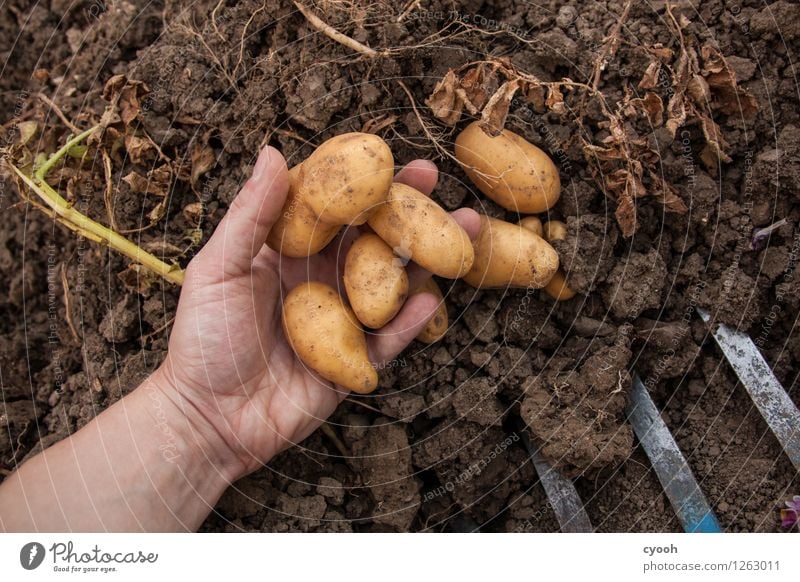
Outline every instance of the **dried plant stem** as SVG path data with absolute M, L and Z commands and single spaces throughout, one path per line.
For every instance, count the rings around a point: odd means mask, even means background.
M 620 35 L 622 28 L 626 22 L 633 4 L 632 0 L 627 0 L 624 6 L 622 13 L 614 27 L 604 43 L 603 50 L 601 54 L 595 63 L 593 78 L 591 88 L 596 91 L 598 88 L 602 73 L 607 65 L 609 60 L 613 58 L 620 44 Z
M 351 457 L 350 453 L 346 446 L 329 423 L 323 422 L 319 429 L 328 437 L 343 457 Z
M 294 4 L 312 26 L 333 40 L 365 56 L 372 58 L 379 57 L 381 53 L 367 46 L 344 34 L 326 23 L 317 16 L 307 7 L 302 3 L 295 0 Z
M 53 217 L 72 230 L 91 240 L 108 246 L 151 270 L 169 281 L 181 285 L 184 279 L 184 272 L 179 266 L 167 264 L 130 241 L 115 231 L 91 219 L 79 212 L 53 188 L 46 181 L 46 175 L 67 153 L 70 149 L 101 128 L 97 125 L 71 139 L 30 176 L 9 162 L 7 164 L 20 180 L 31 189 L 46 206 Z

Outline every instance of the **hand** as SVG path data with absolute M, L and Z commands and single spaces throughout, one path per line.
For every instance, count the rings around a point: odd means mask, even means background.
M 189 265 L 172 332 L 167 359 L 155 376 L 157 386 L 182 409 L 200 433 L 213 435 L 214 454 L 227 461 L 226 474 L 231 481 L 253 471 L 276 454 L 309 436 L 334 410 L 347 393 L 320 378 L 297 359 L 284 337 L 281 322 L 281 297 L 295 286 L 309 277 L 343 290 L 339 280 L 347 249 L 357 235 L 357 229 L 349 229 L 320 254 L 306 259 L 286 259 L 264 245 L 268 232 L 283 208 L 288 189 L 286 162 L 278 151 L 268 146 L 261 152 L 253 173 L 213 235 Z M 394 357 L 406 347 L 434 314 L 438 303 L 430 293 L 412 296 L 392 322 L 368 337 L 371 361 L 378 365 Z M 429 194 L 437 183 L 438 171 L 433 163 L 417 159 L 399 172 L 395 179 Z M 479 228 L 479 217 L 473 210 L 461 209 L 452 214 L 474 239 Z M 411 283 L 415 288 L 431 275 L 414 264 L 408 266 Z

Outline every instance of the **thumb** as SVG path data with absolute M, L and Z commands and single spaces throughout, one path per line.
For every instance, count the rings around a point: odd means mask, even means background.
M 285 160 L 279 151 L 269 145 L 262 149 L 256 162 L 252 175 L 234 199 L 228 211 L 207 243 L 192 262 L 196 261 L 202 265 L 205 272 L 215 273 L 222 277 L 232 277 L 249 273 L 253 259 L 262 248 L 272 226 L 279 216 L 287 196 L 289 185 L 288 171 Z

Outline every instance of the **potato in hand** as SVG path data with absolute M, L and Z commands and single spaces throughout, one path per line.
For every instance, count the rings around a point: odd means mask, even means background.
M 380 328 L 389 322 L 401 309 L 408 295 L 409 282 L 405 267 L 386 242 L 373 233 L 363 233 L 352 245 L 347 254 L 344 269 L 344 284 L 350 304 L 360 322 L 371 328 Z
M 311 281 L 298 285 L 285 297 L 283 305 L 283 328 L 288 341 L 298 358 L 325 379 L 355 392 L 364 394 L 372 392 L 378 385 L 377 371 L 369 359 L 366 337 L 353 312 L 344 302 L 336 290 L 320 282 Z
M 400 257 L 412 260 L 427 270 L 442 277 L 454 279 L 462 277 L 471 268 L 474 258 L 474 252 L 469 236 L 450 214 L 428 197 L 411 187 L 401 183 L 393 183 L 386 200 L 370 218 L 368 224 Z
M 267 243 L 273 249 L 288 257 L 306 257 L 318 253 L 335 237 L 343 225 L 362 225 L 386 198 L 394 176 L 394 160 L 388 145 L 378 136 L 361 133 L 347 133 L 329 139 L 320 146 L 304 161 L 290 170 L 290 192 L 279 217 L 268 236 Z

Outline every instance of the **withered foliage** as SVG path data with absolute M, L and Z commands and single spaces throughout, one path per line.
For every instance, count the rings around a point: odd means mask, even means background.
M 575 128 L 570 140 L 578 140 L 593 178 L 602 191 L 617 202 L 616 217 L 624 236 L 631 237 L 636 229 L 636 200 L 646 197 L 657 199 L 667 212 L 686 213 L 687 207 L 674 186 L 665 181 L 657 170 L 661 158 L 654 141 L 635 129 L 637 120 L 646 120 L 650 131 L 664 126 L 674 138 L 681 127 L 699 126 L 705 141 L 699 158 L 712 173 L 720 162 L 729 162 L 726 143 L 712 113 L 750 117 L 757 111 L 757 104 L 754 98 L 737 85 L 735 74 L 719 51 L 710 45 L 704 45 L 699 50 L 685 45 L 682 38 L 679 51 L 662 46 L 642 47 L 650 58 L 650 62 L 635 90 L 626 84 L 622 98 L 612 105 L 604 94 L 590 86 L 567 78 L 547 82 L 520 70 L 504 58 L 473 62 L 447 72 L 426 101 L 434 116 L 448 126 L 455 126 L 465 113 L 480 117 L 483 129 L 490 135 L 498 135 L 503 129 L 515 97 L 524 101 L 538 114 L 552 112 Z M 593 99 L 598 106 L 602 119 L 594 122 L 590 130 L 585 107 Z

